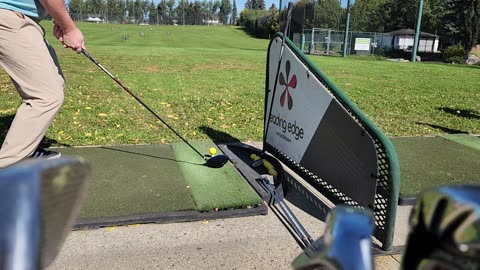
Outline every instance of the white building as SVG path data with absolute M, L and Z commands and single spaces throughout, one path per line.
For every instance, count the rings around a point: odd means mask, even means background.
M 377 37 L 377 46 L 386 49 L 391 49 L 407 51 L 411 51 L 414 44 L 415 32 L 413 29 L 402 29 L 383 34 Z M 425 32 L 421 32 L 419 36 L 419 43 L 418 47 L 417 52 L 438 52 L 439 40 L 439 36 Z

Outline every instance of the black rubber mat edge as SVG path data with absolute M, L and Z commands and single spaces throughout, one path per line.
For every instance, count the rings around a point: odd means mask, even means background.
M 404 245 L 400 246 L 393 246 L 391 250 L 387 251 L 381 250 L 380 248 L 374 247 L 372 248 L 372 252 L 373 256 L 386 256 L 402 254 L 406 246 Z
M 163 213 L 150 213 L 126 216 L 102 218 L 82 219 L 77 221 L 73 228 L 74 230 L 87 229 L 92 229 L 104 227 L 151 223 L 162 224 L 170 223 L 187 222 L 218 219 L 244 217 L 259 215 L 266 215 L 268 212 L 267 206 L 263 202 L 256 207 L 226 210 L 222 210 L 215 212 L 200 212 L 191 210 L 189 211 L 179 211 Z
M 411 205 L 415 205 L 416 201 L 417 201 L 417 197 L 415 196 L 410 196 L 412 195 L 406 196 L 401 196 L 401 195 L 399 196 L 398 205 L 404 206 Z

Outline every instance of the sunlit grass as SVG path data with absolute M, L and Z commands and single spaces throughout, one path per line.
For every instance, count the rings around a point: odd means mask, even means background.
M 207 135 L 201 131 L 203 126 L 242 140 L 261 140 L 263 127 L 264 92 L 266 59 L 268 40 L 250 38 L 240 28 L 231 27 L 107 25 L 105 24 L 78 24 L 85 34 L 88 51 L 181 134 L 190 140 L 206 139 Z M 444 108 L 451 108 L 455 110 L 469 110 L 480 116 L 480 69 L 443 64 L 407 63 L 311 56 L 312 60 L 389 136 L 438 134 L 444 132 L 445 128 L 480 134 L 480 120 L 448 113 Z M 62 48 L 50 33 L 51 22 L 44 21 L 48 39 L 56 48 L 67 82 L 65 105 L 47 133 L 48 138 L 64 145 L 91 145 L 157 143 L 166 143 L 180 141 L 176 136 L 85 57 Z M 10 119 L 20 101 L 7 75 L 0 71 L 0 80 L 2 100 L 0 104 L 0 118 Z

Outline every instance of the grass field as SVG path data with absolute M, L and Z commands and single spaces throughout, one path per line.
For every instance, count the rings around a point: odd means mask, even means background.
M 80 23 L 89 52 L 185 137 L 191 140 L 206 139 L 205 129 L 242 140 L 261 140 L 263 128 L 263 119 L 265 68 L 268 40 L 252 38 L 237 27 L 108 25 Z M 479 67 L 425 63 L 401 63 L 375 60 L 370 58 L 347 58 L 311 56 L 312 60 L 389 136 L 418 135 L 429 135 L 451 132 L 480 133 L 480 71 Z M 51 21 L 44 21 L 47 38 L 56 49 L 67 81 L 65 105 L 46 135 L 53 145 L 107 145 L 149 143 L 168 143 L 180 141 L 174 135 L 85 57 L 62 48 L 51 34 Z M 0 80 L 2 100 L 0 104 L 0 128 L 4 133 L 20 101 L 7 75 L 0 70 Z

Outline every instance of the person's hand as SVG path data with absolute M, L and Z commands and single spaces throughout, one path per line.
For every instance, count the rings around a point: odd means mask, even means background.
M 83 49 L 85 49 L 84 41 L 84 37 L 82 33 L 77 27 L 73 27 L 68 29 L 62 29 L 60 25 L 55 22 L 54 21 L 54 25 L 53 32 L 54 36 L 63 44 L 64 48 L 70 48 L 78 53 L 81 53 Z

